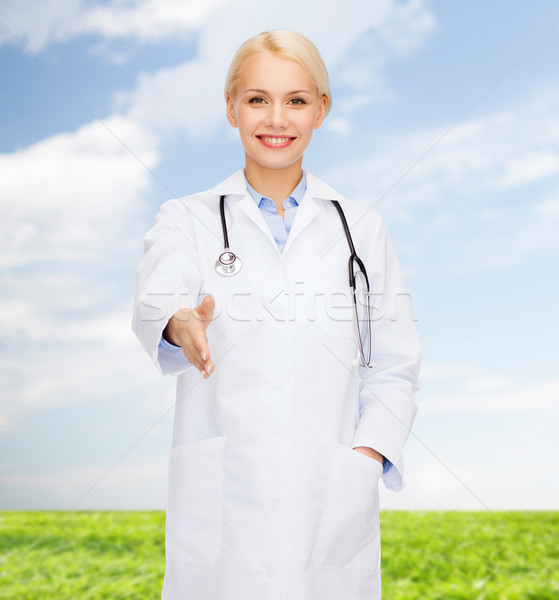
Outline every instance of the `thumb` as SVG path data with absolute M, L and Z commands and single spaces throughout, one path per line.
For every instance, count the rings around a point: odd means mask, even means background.
M 215 301 L 211 295 L 206 295 L 203 299 L 201 303 L 195 309 L 201 319 L 205 320 L 209 320 L 212 318 L 215 306 Z

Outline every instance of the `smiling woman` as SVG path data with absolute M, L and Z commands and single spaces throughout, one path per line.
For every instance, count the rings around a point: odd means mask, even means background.
M 331 105 L 327 71 L 318 50 L 307 38 L 290 31 L 264 32 L 243 44 L 232 61 L 224 91 L 228 122 L 239 130 L 246 166 L 210 190 L 165 202 L 145 240 L 145 254 L 138 270 L 133 330 L 162 373 L 178 375 L 173 446 L 170 453 L 166 532 L 166 567 L 163 600 L 191 597 L 201 600 L 340 600 L 380 600 L 379 480 L 394 491 L 402 488 L 403 448 L 415 417 L 420 350 L 412 317 L 395 319 L 398 296 L 407 293 L 392 243 L 380 215 L 345 197 L 301 167 L 314 131 L 322 125 Z M 216 268 L 215 257 L 237 258 L 229 248 L 229 235 L 243 259 L 234 269 Z M 354 283 L 364 277 L 366 265 L 377 312 L 373 323 L 366 289 Z M 364 359 L 362 342 L 366 337 L 374 352 Z M 349 319 L 339 319 L 341 307 L 349 308 Z M 348 257 L 352 275 L 348 283 Z
M 228 122 L 234 127 L 238 127 L 241 141 L 245 150 L 245 172 L 248 182 L 254 182 L 254 188 L 263 189 L 265 183 L 261 178 L 273 178 L 278 189 L 272 197 L 281 213 L 281 203 L 301 178 L 301 163 L 304 152 L 311 140 L 314 129 L 320 127 L 326 115 L 328 100 L 326 93 L 320 94 L 317 86 L 311 77 L 296 60 L 274 55 L 270 52 L 258 52 L 247 57 L 238 75 L 236 93 L 227 93 L 226 98 Z M 285 174 L 289 171 L 291 176 L 286 181 Z

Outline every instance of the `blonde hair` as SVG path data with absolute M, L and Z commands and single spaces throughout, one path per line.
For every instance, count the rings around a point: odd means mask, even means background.
M 325 117 L 330 110 L 332 103 L 327 69 L 317 47 L 306 37 L 298 33 L 287 30 L 274 30 L 263 32 L 245 41 L 238 49 L 232 61 L 227 74 L 224 91 L 225 97 L 230 96 L 232 100 L 236 100 L 237 87 L 243 63 L 248 57 L 258 52 L 268 51 L 278 57 L 296 60 L 308 74 L 317 87 L 319 98 L 326 95 L 327 101 Z

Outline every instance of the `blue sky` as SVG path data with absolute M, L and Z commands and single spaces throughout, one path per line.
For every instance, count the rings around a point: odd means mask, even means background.
M 255 2 L 219 0 L 51 0 L 19 2 L 0 0 L 0 168 L 1 238 L 0 504 L 0 508 L 163 508 L 165 497 L 166 461 L 171 439 L 174 380 L 160 377 L 129 330 L 135 277 L 144 235 L 162 201 L 211 187 L 243 164 L 242 147 L 225 119 L 222 86 L 231 55 L 244 39 L 268 28 L 292 28 L 310 37 L 319 47 L 329 68 L 334 102 L 331 112 L 306 153 L 304 166 L 345 194 L 377 209 L 386 219 L 408 281 L 423 348 L 420 409 L 406 455 L 407 487 L 399 494 L 382 491 L 383 508 L 559 509 L 558 455 L 559 377 L 557 366 L 559 217 L 559 24 L 557 3 L 403 1 Z

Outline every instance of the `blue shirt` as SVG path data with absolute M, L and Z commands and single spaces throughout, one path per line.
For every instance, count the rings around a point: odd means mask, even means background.
M 284 215 L 283 219 L 277 212 L 276 204 L 269 198 L 261 195 L 253 189 L 246 180 L 247 190 L 260 210 L 273 235 L 279 250 L 283 252 L 297 209 L 306 190 L 306 175 L 303 171 L 302 179 L 288 197 L 283 202 Z
M 260 194 L 253 189 L 245 178 L 248 192 L 253 199 L 260 210 L 273 235 L 279 250 L 283 253 L 284 248 L 296 214 L 297 209 L 303 197 L 306 190 L 306 175 L 303 171 L 303 176 L 298 184 L 288 197 L 282 203 L 284 214 L 283 219 L 277 212 L 276 205 L 273 200 Z M 181 347 L 174 346 L 168 342 L 162 337 L 159 344 L 159 350 L 160 356 L 165 353 L 165 362 L 170 366 L 174 364 L 178 365 L 183 364 L 186 359 Z M 393 465 L 388 459 L 384 458 L 383 463 L 383 473 L 387 473 Z

